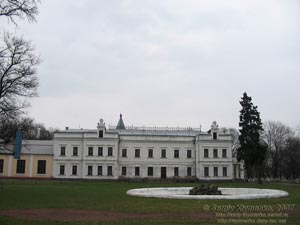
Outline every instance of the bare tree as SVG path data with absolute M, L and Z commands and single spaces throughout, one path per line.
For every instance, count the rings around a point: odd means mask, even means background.
M 268 164 L 271 168 L 271 172 L 273 177 L 276 178 L 280 177 L 283 169 L 282 168 L 281 158 L 284 150 L 287 144 L 287 143 L 288 138 L 292 136 L 292 131 L 290 128 L 279 121 L 268 121 L 264 123 L 264 131 L 263 136 L 264 140 L 268 145 Z
M 232 156 L 235 157 L 236 157 L 236 153 L 238 148 L 240 147 L 239 138 L 239 131 L 237 129 L 233 128 L 229 128 L 229 132 L 231 136 L 232 148 Z
M 36 0 L 0 0 L 0 16 L 5 16 L 9 19 L 8 20 L 12 22 L 16 25 L 16 23 L 15 19 L 18 18 L 22 19 L 26 19 L 30 22 L 35 22 L 36 20 L 36 15 L 38 14 L 38 10 L 37 5 L 38 1 Z
M 26 106 L 26 102 L 21 97 L 32 97 L 37 95 L 36 91 L 38 84 L 38 80 L 36 74 L 36 66 L 39 64 L 40 60 L 34 53 L 34 48 L 31 43 L 23 40 L 23 38 L 14 37 L 8 33 L 3 33 L 2 39 L 0 41 L 0 115 L 8 115 L 13 116 L 17 112 Z

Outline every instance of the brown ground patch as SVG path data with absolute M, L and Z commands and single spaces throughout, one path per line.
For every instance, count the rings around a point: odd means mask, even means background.
M 172 218 L 177 219 L 181 218 L 182 219 L 186 218 L 187 219 L 214 219 L 215 217 L 214 213 L 203 212 L 185 213 L 135 213 L 115 212 L 109 211 L 89 210 L 67 209 L 20 209 L 16 210 L 0 210 L 0 215 L 10 216 L 12 217 L 25 219 L 36 220 L 45 220 L 68 221 L 111 221 L 131 219 L 170 219 Z

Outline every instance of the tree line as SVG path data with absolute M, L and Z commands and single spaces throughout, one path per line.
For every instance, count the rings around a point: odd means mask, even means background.
M 239 131 L 232 129 L 231 132 L 233 143 L 233 154 L 239 161 L 243 161 L 246 174 L 246 178 L 255 179 L 260 183 L 262 178 L 283 179 L 296 179 L 300 178 L 300 138 L 299 134 L 279 121 L 267 121 L 264 123 L 261 122 L 260 114 L 256 106 L 252 102 L 252 98 L 245 93 L 241 99 L 240 104 L 242 108 L 240 111 Z

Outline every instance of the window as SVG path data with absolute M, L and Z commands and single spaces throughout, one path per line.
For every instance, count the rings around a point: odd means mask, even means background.
M 139 167 L 135 167 L 135 176 L 140 176 L 140 168 Z
M 38 160 L 37 174 L 46 174 L 46 160 Z
M 98 156 L 103 156 L 103 147 L 98 147 Z
M 174 151 L 174 158 L 179 158 L 179 150 L 177 149 L 175 150 Z
M 209 156 L 209 149 L 204 149 L 204 158 L 208 158 Z
M 72 168 L 72 175 L 77 175 L 77 165 L 73 165 Z
M 4 159 L 0 159 L 0 173 L 3 173 L 4 163 Z
M 217 133 L 215 132 L 213 132 L 213 140 L 216 140 L 217 138 Z
M 140 158 L 140 149 L 135 149 L 135 158 Z
M 102 166 L 98 166 L 98 171 L 97 175 L 100 176 L 104 175 L 103 174 L 102 171 Z
M 66 155 L 65 150 L 66 149 L 65 146 L 61 146 L 60 156 L 61 154 L 61 156 L 65 156 Z
M 73 156 L 78 156 L 78 148 L 79 147 L 75 146 L 73 148 Z
M 122 157 L 125 158 L 127 157 L 127 149 L 122 149 Z
M 218 149 L 213 149 L 213 157 L 216 158 L 218 157 Z
M 108 156 L 113 156 L 113 147 L 108 147 Z
M 153 176 L 153 167 L 148 167 L 148 176 Z
M 65 165 L 60 165 L 60 173 L 58 174 L 62 175 L 65 175 Z
M 217 177 L 218 175 L 218 167 L 214 167 L 214 176 Z
M 127 172 L 127 168 L 126 167 L 122 167 L 122 176 L 126 176 Z
M 227 175 L 227 167 L 223 167 L 223 176 L 226 177 Z
M 191 167 L 187 167 L 187 176 L 191 176 L 192 175 L 191 171 Z
M 25 172 L 25 160 L 17 160 L 17 166 L 16 173 L 20 174 L 24 174 Z
M 99 138 L 103 138 L 103 130 L 99 130 Z
M 88 174 L 86 175 L 91 176 L 93 175 L 93 166 L 88 166 Z
M 88 156 L 93 156 L 93 147 L 88 147 Z
M 108 176 L 112 176 L 112 166 L 107 166 L 107 174 Z
M 207 177 L 209 176 L 209 167 L 204 167 L 204 176 Z
M 227 149 L 222 149 L 222 156 L 223 158 L 227 158 Z
M 148 149 L 148 158 L 153 158 L 153 149 Z
M 192 151 L 191 150 L 187 150 L 187 158 L 191 158 L 192 156 Z
M 161 158 L 166 158 L 166 149 L 162 149 L 161 152 Z
M 178 167 L 174 167 L 174 175 L 175 177 L 179 176 L 179 168 Z

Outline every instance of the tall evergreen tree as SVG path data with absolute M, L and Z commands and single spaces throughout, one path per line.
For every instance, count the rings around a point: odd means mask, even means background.
M 242 160 L 244 161 L 246 172 L 248 178 L 254 178 L 254 177 L 258 178 L 258 181 L 261 182 L 262 170 L 262 165 L 264 161 L 267 148 L 265 144 L 260 141 L 260 135 L 263 130 L 262 121 L 261 123 L 260 114 L 257 110 L 257 106 L 254 106 L 252 102 L 252 98 L 245 92 L 242 97 L 240 103 L 242 107 L 240 111 L 240 120 L 239 124 L 240 130 L 240 134 L 239 138 L 240 146 L 237 151 L 237 158 L 239 161 Z

